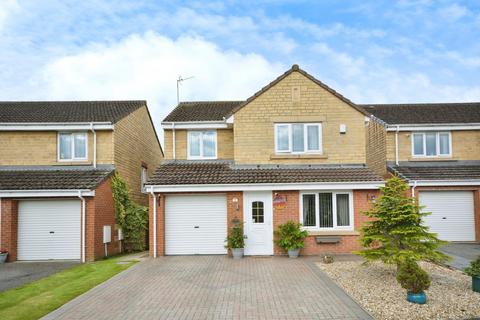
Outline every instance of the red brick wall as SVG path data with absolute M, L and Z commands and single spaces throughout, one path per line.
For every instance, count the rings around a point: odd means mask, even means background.
M 165 235 L 164 229 L 165 221 L 165 194 L 154 194 L 157 198 L 157 219 L 156 223 L 157 241 L 157 256 L 163 256 L 165 253 L 164 239 Z M 153 198 L 150 194 L 149 199 L 149 254 L 152 258 L 154 255 L 154 244 L 153 231 L 154 227 L 153 216 Z
M 415 196 L 418 200 L 419 192 L 422 191 L 435 191 L 433 190 L 444 191 L 450 190 L 455 191 L 473 191 L 474 203 L 475 228 L 476 238 L 476 242 L 480 242 L 480 187 L 476 186 L 449 186 L 447 187 L 415 187 Z
M 227 192 L 227 216 L 228 232 L 230 235 L 230 230 L 234 225 L 234 221 L 237 221 L 244 226 L 243 209 L 243 192 Z M 233 201 L 236 197 L 237 201 L 235 204 Z
M 1 240 L 0 246 L 8 251 L 8 262 L 17 260 L 17 241 L 18 219 L 18 201 L 9 199 L 1 199 Z
M 86 222 L 87 228 L 87 239 L 86 261 L 93 261 L 105 257 L 105 246 L 103 243 L 103 226 L 111 226 L 111 242 L 107 246 L 108 257 L 120 253 L 120 242 L 118 239 L 118 231 L 115 219 L 115 213 L 112 189 L 111 188 L 111 179 L 107 179 L 100 184 L 95 191 L 95 197 L 87 200 L 87 218 Z

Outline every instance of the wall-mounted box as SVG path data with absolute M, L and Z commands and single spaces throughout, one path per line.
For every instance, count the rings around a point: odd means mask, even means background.
M 103 243 L 110 243 L 111 241 L 111 226 L 103 226 Z

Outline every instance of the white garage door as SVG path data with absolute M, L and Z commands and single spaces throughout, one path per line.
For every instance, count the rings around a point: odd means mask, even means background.
M 431 231 L 437 233 L 440 239 L 450 241 L 475 241 L 474 203 L 473 196 L 473 192 L 467 191 L 431 191 L 427 192 L 420 192 L 420 204 L 426 206 L 424 211 L 433 213 L 425 218 L 425 222 L 429 226 Z
M 226 195 L 168 195 L 165 200 L 165 253 L 168 255 L 212 254 L 226 254 L 226 250 L 224 247 L 224 242 L 227 235 L 227 204 Z
M 80 259 L 80 254 L 81 247 L 80 240 L 81 218 L 81 208 L 79 200 L 24 200 L 19 201 L 18 214 L 18 260 L 39 260 L 62 259 Z

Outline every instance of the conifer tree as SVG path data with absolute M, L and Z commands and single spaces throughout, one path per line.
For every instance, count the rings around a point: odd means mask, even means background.
M 437 262 L 447 261 L 449 257 L 437 250 L 439 246 L 447 243 L 438 239 L 436 234 L 429 232 L 429 228 L 423 224 L 423 218 L 431 213 L 421 211 L 423 207 L 419 205 L 417 199 L 409 196 L 409 187 L 407 183 L 398 177 L 393 177 L 386 181 L 386 185 L 380 188 L 381 194 L 373 204 L 372 208 L 363 214 L 372 218 L 362 229 L 361 243 L 366 249 L 355 253 L 362 256 L 368 261 L 380 260 L 385 263 L 399 265 L 405 261 L 416 261 L 423 260 Z

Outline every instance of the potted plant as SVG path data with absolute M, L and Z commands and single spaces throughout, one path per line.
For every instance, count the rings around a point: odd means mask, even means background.
M 293 221 L 289 221 L 284 224 L 280 225 L 275 233 L 276 233 L 277 238 L 276 242 L 278 246 L 285 250 L 287 250 L 290 258 L 297 258 L 299 254 L 300 249 L 304 247 L 304 241 L 308 234 L 306 230 L 301 230 L 301 224 Z
M 480 256 L 478 256 L 476 260 L 470 262 L 470 266 L 466 268 L 464 270 L 466 274 L 472 277 L 472 291 L 480 293 Z
M 6 249 L 2 248 L 0 248 L 0 263 L 2 263 L 6 262 L 8 255 L 8 251 Z
M 237 224 L 231 228 L 231 230 L 226 240 L 228 242 L 227 243 L 226 247 L 231 250 L 234 259 L 240 259 L 243 257 L 244 253 L 244 241 L 246 237 L 243 233 L 243 229 L 241 225 Z
M 397 274 L 397 280 L 404 289 L 407 289 L 407 301 L 418 304 L 425 304 L 427 300 L 427 297 L 424 291 L 430 287 L 430 278 L 428 274 L 421 268 L 418 265 L 415 261 L 411 260 L 407 260 L 399 264 Z

